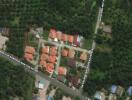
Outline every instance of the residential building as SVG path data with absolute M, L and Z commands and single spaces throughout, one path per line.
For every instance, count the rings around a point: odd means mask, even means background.
M 106 97 L 104 93 L 100 91 L 96 91 L 96 93 L 94 95 L 94 100 L 105 100 Z
M 62 51 L 62 56 L 67 57 L 68 55 L 68 50 L 64 49 Z
M 74 41 L 74 37 L 72 35 L 68 35 L 68 42 L 70 42 L 72 44 Z
M 50 29 L 49 37 L 52 39 L 58 38 L 57 37 L 57 33 L 55 29 Z
M 62 38 L 62 32 L 61 31 L 57 31 L 57 38 L 60 42 Z
M 67 71 L 67 69 L 63 67 L 58 67 L 58 74 L 61 75 L 66 75 Z
M 30 46 L 26 46 L 25 49 L 25 51 L 23 52 L 33 54 L 35 53 L 35 48 Z
M 88 54 L 86 52 L 82 52 L 80 56 L 80 59 L 84 61 L 86 61 L 88 57 Z
M 75 54 L 75 50 L 73 49 L 69 49 L 68 56 L 70 58 L 74 58 Z
M 49 51 L 49 46 L 44 46 L 46 47 L 42 47 L 42 53 L 47 53 L 48 55 Z
M 62 38 L 61 36 L 63 42 L 66 42 L 67 40 L 67 34 L 62 34 Z

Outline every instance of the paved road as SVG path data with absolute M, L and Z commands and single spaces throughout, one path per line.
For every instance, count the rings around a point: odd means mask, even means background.
M 90 64 L 92 59 L 92 55 L 96 45 L 95 41 L 93 39 L 92 47 L 89 59 L 88 60 L 87 66 L 86 69 L 82 83 L 80 88 L 82 89 L 87 78 L 87 76 L 90 71 Z M 101 22 L 103 10 L 104 4 L 104 0 L 102 0 L 102 4 L 100 9 L 99 7 L 99 11 L 97 20 L 94 34 L 98 34 L 97 33 L 99 26 L 100 22 Z
M 84 96 L 82 95 L 80 91 L 76 90 L 74 90 L 68 87 L 62 83 L 58 81 L 55 79 L 49 77 L 41 72 L 37 70 L 36 70 L 28 65 L 24 63 L 12 56 L 5 52 L 1 51 L 0 52 L 0 56 L 5 57 L 3 58 L 7 59 L 12 62 L 16 64 L 23 65 L 26 71 L 27 71 L 37 76 L 43 78 L 41 79 L 45 79 L 49 81 L 50 81 L 51 84 L 56 86 L 60 88 L 67 93 L 71 94 L 75 96 L 80 96 L 81 98 L 81 100 L 86 100 Z
M 43 42 L 48 43 L 59 46 L 68 48 L 72 49 L 71 48 L 78 51 L 84 52 L 88 52 L 88 50 L 77 47 L 72 46 L 64 44 L 64 42 L 61 46 L 60 43 L 55 42 L 51 41 L 42 40 Z

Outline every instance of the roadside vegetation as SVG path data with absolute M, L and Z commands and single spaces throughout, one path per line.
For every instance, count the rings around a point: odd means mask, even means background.
M 104 37 L 99 33 L 95 40 L 97 44 L 96 49 L 93 55 L 93 59 L 91 65 L 91 70 L 84 87 L 84 91 L 88 94 L 86 95 L 93 95 L 95 92 L 96 91 L 101 89 L 104 88 L 108 90 L 109 87 L 113 84 L 115 84 L 123 86 L 124 88 L 128 88 L 132 83 L 132 66 L 131 68 L 132 62 L 132 38 L 131 40 L 132 34 L 132 27 L 132 10 L 131 12 L 132 6 L 132 2 L 129 0 L 126 1 L 122 0 L 106 0 L 105 3 L 104 9 L 103 22 L 107 25 L 113 26 L 112 27 L 111 39 L 109 40 L 108 41 L 108 37 Z
M 18 98 L 22 100 L 32 100 L 32 92 L 34 88 L 34 76 L 25 71 L 23 67 L 19 65 L 17 65 L 1 57 L 0 58 L 0 77 L 1 75 L 0 84 L 0 100 L 14 100 L 14 98 Z

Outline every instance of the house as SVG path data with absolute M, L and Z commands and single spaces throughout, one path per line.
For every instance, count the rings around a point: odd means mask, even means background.
M 44 80 L 40 80 L 38 83 L 38 87 L 39 89 L 43 89 L 44 87 L 44 82 L 45 84 Z
M 62 34 L 62 38 L 61 36 L 63 42 L 66 42 L 67 40 L 67 34 Z
M 117 100 L 117 98 L 116 94 L 114 94 L 110 93 L 108 97 L 108 100 Z
M 80 56 L 80 59 L 84 61 L 86 61 L 88 57 L 88 54 L 86 52 L 82 52 Z
M 63 95 L 62 100 L 72 100 L 71 97 L 68 97 L 64 96 Z
M 42 54 L 40 58 L 40 60 L 47 61 L 49 58 L 48 54 Z
M 62 51 L 62 56 L 67 57 L 68 55 L 68 50 L 64 49 Z
M 30 61 L 34 60 L 33 59 L 33 55 L 29 53 L 25 53 L 24 56 L 25 60 Z
M 60 42 L 62 38 L 62 32 L 61 31 L 57 31 L 57 38 Z
M 58 38 L 57 37 L 57 33 L 55 29 L 50 29 L 49 37 L 52 39 Z
M 49 62 L 55 64 L 56 62 L 57 57 L 55 56 L 49 56 L 48 61 Z
M 124 91 L 124 88 L 118 85 L 112 85 L 110 91 L 112 94 L 115 94 L 121 97 Z
M 70 42 L 72 44 L 74 40 L 74 37 L 72 35 L 68 35 L 68 42 Z
M 124 91 L 124 88 L 122 86 L 118 86 L 116 93 L 117 95 L 121 97 Z
M 46 61 L 41 60 L 39 64 L 44 67 L 48 66 L 47 65 Z
M 57 54 L 57 47 L 53 46 L 50 48 L 50 55 L 52 56 L 56 56 Z
M 50 63 L 47 63 L 46 67 L 46 71 L 49 73 L 53 73 L 54 69 L 54 64 Z
M 47 53 L 48 55 L 49 51 L 49 46 L 46 46 L 42 48 L 42 53 Z
M 132 86 L 129 86 L 128 90 L 127 91 L 128 95 L 131 96 L 132 96 Z
M 76 46 L 80 46 L 81 42 L 83 39 L 83 37 L 78 35 L 75 35 L 74 38 L 74 45 Z
M 115 94 L 116 94 L 117 89 L 117 85 L 112 85 L 110 89 L 110 93 Z
M 35 53 L 35 48 L 30 46 L 26 46 L 24 52 L 25 53 L 24 56 L 25 60 L 29 61 L 33 60 L 33 56 Z
M 106 98 L 104 93 L 100 91 L 96 91 L 96 93 L 94 95 L 94 100 L 105 100 L 105 98 Z
M 6 44 L 5 46 L 6 42 L 6 41 L 10 40 L 6 37 L 1 35 L 1 32 L 0 34 L 0 49 L 6 49 Z
M 58 74 L 61 75 L 66 75 L 67 71 L 67 69 L 63 67 L 59 67 L 58 70 Z
M 25 52 L 26 53 L 35 54 L 35 48 L 30 46 L 26 46 L 25 49 L 24 53 Z
M 75 54 L 75 50 L 71 49 L 69 49 L 68 56 L 70 58 L 74 58 Z

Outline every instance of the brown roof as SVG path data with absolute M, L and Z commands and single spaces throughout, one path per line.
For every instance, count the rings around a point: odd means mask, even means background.
M 75 86 L 77 86 L 79 82 L 79 78 L 77 76 L 73 76 L 70 78 L 70 82 Z
M 53 46 L 50 48 L 50 55 L 55 56 L 57 55 L 57 47 Z
M 40 66 L 41 65 L 44 67 L 48 66 L 47 65 L 46 61 L 41 60 L 40 62 Z
M 49 57 L 48 54 L 42 54 L 40 58 L 40 60 L 44 60 L 44 61 L 48 60 Z
M 50 73 L 52 73 L 54 70 L 54 65 L 51 63 L 47 63 L 46 67 L 46 71 Z
M 66 34 L 62 34 L 62 41 L 66 42 L 67 40 L 67 35 Z
M 88 56 L 86 52 L 82 52 L 80 56 L 80 59 L 86 61 L 88 57 Z
M 64 49 L 62 51 L 62 56 L 65 56 L 65 58 L 68 54 L 68 50 Z
M 33 55 L 28 53 L 26 53 L 25 52 L 24 57 L 27 61 L 29 61 L 33 60 Z
M 62 32 L 61 31 L 57 31 L 57 39 L 60 40 L 61 40 Z
M 56 34 L 57 36 L 56 31 L 55 29 L 54 29 L 50 29 L 49 37 L 53 39 L 57 37 Z
M 49 53 L 49 46 L 46 46 L 42 48 L 42 53 Z
M 49 57 L 48 61 L 54 64 L 56 63 L 56 58 L 58 57 L 54 56 L 49 56 Z
M 35 48 L 30 46 L 26 46 L 25 49 L 25 51 L 23 52 L 33 54 L 35 53 Z
M 69 53 L 68 54 L 69 58 L 74 58 L 75 54 L 75 50 L 71 49 L 69 49 Z
M 61 75 L 66 75 L 66 70 L 67 72 L 66 68 L 62 67 L 59 67 L 58 70 L 58 74 Z
M 73 43 L 74 39 L 75 38 L 71 35 L 68 35 L 68 41 L 71 43 Z

